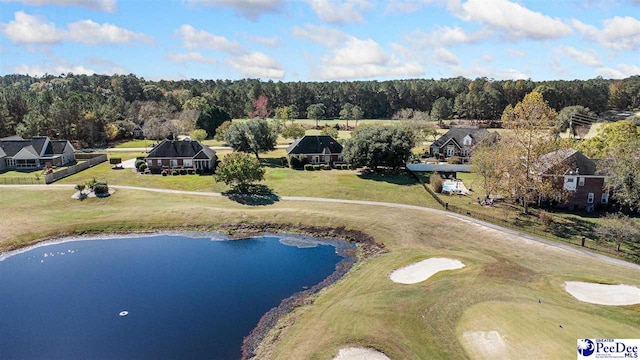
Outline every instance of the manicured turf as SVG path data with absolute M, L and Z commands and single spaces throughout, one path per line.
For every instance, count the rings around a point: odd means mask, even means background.
M 358 264 L 342 279 L 299 307 L 279 324 L 282 332 L 270 334 L 278 340 L 270 344 L 257 358 L 264 359 L 330 359 L 344 346 L 370 346 L 382 351 L 393 359 L 481 358 L 482 354 L 466 349 L 463 334 L 467 331 L 496 331 L 507 341 L 508 353 L 541 358 L 570 358 L 575 356 L 576 339 L 587 337 L 606 338 L 640 338 L 640 306 L 601 306 L 579 302 L 562 289 L 563 282 L 569 280 L 640 285 L 639 271 L 606 262 L 596 258 L 514 237 L 436 213 L 373 206 L 284 201 L 268 206 L 243 206 L 224 198 L 119 190 L 111 197 L 104 199 L 71 200 L 72 189 L 34 188 L 24 189 L 0 189 L 0 208 L 4 209 L 0 222 L 0 243 L 4 248 L 23 245 L 36 239 L 62 233 L 94 231 L 122 231 L 174 227 L 200 230 L 223 223 L 266 222 L 280 224 L 296 224 L 361 230 L 385 246 L 385 252 Z M 460 259 L 466 266 L 461 269 L 439 273 L 422 283 L 411 285 L 395 284 L 387 278 L 394 269 L 434 256 Z

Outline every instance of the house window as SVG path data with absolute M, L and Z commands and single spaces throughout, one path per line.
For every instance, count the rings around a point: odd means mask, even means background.
M 564 189 L 566 190 L 575 191 L 576 189 L 576 181 L 575 176 L 565 176 L 564 181 Z
M 587 203 L 592 204 L 593 204 L 594 200 L 594 193 L 588 193 L 588 196 Z
M 601 199 L 601 203 L 604 204 L 608 204 L 609 193 L 605 192 L 603 193 L 602 194 Z
M 472 139 L 468 134 L 463 140 L 463 145 L 468 146 L 472 144 Z
M 447 156 L 454 156 L 455 154 L 455 147 L 452 145 L 448 145 L 446 151 Z
M 192 160 L 190 159 L 184 159 L 183 162 L 183 166 L 186 167 L 190 167 L 194 166 L 192 164 Z
M 157 161 L 157 166 L 162 166 L 162 161 L 163 160 L 159 159 Z
M 580 186 L 584 186 L 585 182 L 585 177 L 578 177 L 578 185 Z
M 7 166 L 10 167 L 15 167 L 15 159 L 11 158 L 10 158 L 8 159 L 7 160 Z
M 312 157 L 312 162 L 314 163 L 318 163 L 319 161 L 319 156 L 316 155 Z
M 178 167 L 178 161 L 175 159 L 171 159 L 170 162 L 170 167 L 175 168 L 173 167 Z

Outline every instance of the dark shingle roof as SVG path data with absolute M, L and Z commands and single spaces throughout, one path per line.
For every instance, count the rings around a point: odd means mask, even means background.
M 286 153 L 289 154 L 336 154 L 341 153 L 343 149 L 342 145 L 329 135 L 306 135 L 305 136 L 295 141 L 287 148 Z
M 150 151 L 147 157 L 150 158 L 192 158 L 201 153 L 207 155 L 212 159 L 215 155 L 215 151 L 203 145 L 197 141 L 164 140 Z M 197 158 L 203 158 L 202 156 Z
M 572 172 L 575 174 L 584 175 L 596 175 L 596 162 L 587 157 L 579 151 L 571 148 L 558 150 L 538 157 L 539 168 L 540 172 L 545 174 L 562 175 Z
M 32 145 L 31 140 L 11 140 L 7 141 L 3 140 L 0 140 L 0 148 L 3 149 L 7 156 L 12 157 L 16 154 L 23 148 Z
M 7 141 L 20 140 L 24 140 L 21 136 L 17 135 L 13 135 L 8 137 L 0 138 L 0 141 Z
M 6 156 L 6 155 L 2 148 L 0 146 L 0 158 L 2 158 Z
M 436 146 L 440 147 L 451 139 L 456 142 L 459 146 L 463 146 L 463 140 L 468 134 L 473 138 L 473 146 L 480 142 L 490 134 L 486 129 L 482 128 L 452 128 L 435 141 L 431 146 Z
M 42 154 L 42 149 L 47 141 L 48 138 L 44 136 L 36 136 L 32 137 L 31 142 L 34 148 L 37 152 L 38 154 Z
M 60 154 L 64 153 L 64 151 L 69 141 L 65 140 L 54 140 L 50 142 L 53 152 L 51 153 L 56 154 Z M 49 147 L 47 150 L 47 155 L 48 153 Z

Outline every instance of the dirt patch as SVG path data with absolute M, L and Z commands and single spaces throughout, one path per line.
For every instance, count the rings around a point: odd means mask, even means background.
M 499 359 L 508 358 L 508 354 L 509 352 L 507 343 L 497 331 L 465 331 L 463 334 L 463 338 L 471 358 L 486 359 Z
M 333 360 L 391 360 L 386 355 L 376 350 L 368 348 L 354 347 L 349 348 L 345 348 L 340 350 L 338 354 Z
M 490 277 L 521 282 L 530 282 L 538 276 L 538 273 L 530 269 L 513 262 L 511 262 L 505 259 L 498 259 L 500 260 L 483 266 L 481 273 L 482 275 Z

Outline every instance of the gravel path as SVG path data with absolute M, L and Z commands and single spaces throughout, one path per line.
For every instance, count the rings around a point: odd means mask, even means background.
M 617 259 L 566 244 L 559 243 L 541 238 L 519 231 L 503 227 L 470 217 L 463 215 L 438 209 L 428 208 L 420 206 L 395 203 L 357 200 L 336 199 L 312 197 L 281 196 L 279 201 L 292 201 L 313 202 L 334 203 L 375 206 L 381 206 L 393 208 L 414 210 L 444 215 L 473 223 L 493 229 L 514 236 L 520 237 L 541 243 L 588 256 L 615 264 L 635 269 L 640 271 L 640 265 Z M 223 197 L 221 193 L 188 191 L 154 188 L 114 185 L 109 186 L 118 189 L 122 189 L 174 194 L 181 194 L 212 197 Z M 74 188 L 75 185 L 69 184 L 52 184 L 48 185 L 0 185 L 0 188 L 20 188 L 43 189 L 48 187 L 67 188 Z

